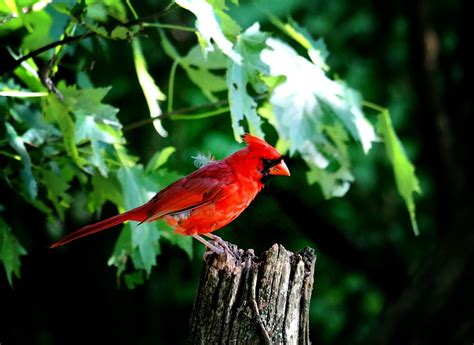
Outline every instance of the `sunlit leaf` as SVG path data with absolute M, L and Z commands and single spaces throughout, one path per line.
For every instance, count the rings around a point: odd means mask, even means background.
M 46 92 L 34 92 L 18 90 L 3 90 L 1 91 L 0 92 L 0 96 L 9 97 L 17 97 L 21 98 L 34 97 L 44 97 L 48 95 L 48 93 Z
M 10 226 L 0 217 L 0 261 L 2 261 L 5 269 L 8 281 L 11 287 L 13 284 L 13 275 L 20 279 L 20 256 L 27 254 L 25 249 L 21 245 L 16 237 L 12 234 Z
M 291 142 L 290 153 L 298 152 L 312 169 L 308 177 L 313 181 L 317 181 L 321 184 L 325 197 L 342 196 L 347 190 L 352 178 L 349 168 L 348 159 L 344 159 L 345 139 L 338 136 L 347 130 L 355 140 L 361 143 L 364 152 L 368 152 L 372 144 L 376 139 L 373 127 L 365 118 L 361 109 L 359 95 L 341 82 L 334 81 L 327 77 L 323 68 L 297 54 L 295 50 L 279 39 L 269 38 L 265 41 L 268 47 L 263 50 L 260 55 L 261 60 L 269 67 L 269 76 L 284 76 L 285 80 L 277 83 L 272 90 L 270 98 L 270 104 L 272 115 L 267 114 L 276 128 L 282 140 Z M 338 123 L 344 125 L 339 130 L 335 130 Z M 336 169 L 332 167 L 336 163 Z
M 243 57 L 243 61 L 239 64 L 234 61 L 230 61 L 227 74 L 227 78 L 232 125 L 235 139 L 240 142 L 241 138 L 245 131 L 241 124 L 242 120 L 246 119 L 248 124 L 250 133 L 263 138 L 264 134 L 261 128 L 261 121 L 257 113 L 257 103 L 247 91 L 248 84 L 251 84 L 257 92 L 264 92 L 263 83 L 257 83 L 256 77 L 259 71 L 266 69 L 266 66 L 262 64 L 259 58 L 259 54 L 265 46 L 265 41 L 268 36 L 260 31 L 259 25 L 255 24 L 238 37 L 235 47 L 236 51 Z
M 135 38 L 132 42 L 133 53 L 135 66 L 140 85 L 146 98 L 151 118 L 157 118 L 163 113 L 160 107 L 158 101 L 163 101 L 167 98 L 161 91 L 150 74 L 148 70 L 147 64 L 143 54 L 141 46 L 138 38 Z M 156 119 L 153 123 L 157 133 L 165 138 L 168 134 L 163 127 L 160 120 Z
M 384 139 L 387 155 L 393 167 L 396 182 L 399 193 L 404 198 L 410 217 L 413 230 L 415 235 L 419 235 L 419 231 L 416 219 L 416 210 L 413 197 L 413 193 L 421 194 L 421 190 L 418 179 L 415 174 L 415 169 L 413 165 L 409 160 L 400 141 L 397 136 L 394 130 L 390 116 L 389 111 L 384 111 L 379 116 L 378 130 L 380 134 Z
M 294 20 L 290 19 L 288 23 L 284 23 L 275 17 L 270 17 L 271 21 L 290 37 L 297 42 L 307 50 L 309 56 L 314 64 L 324 69 L 328 68 L 325 62 L 329 54 L 328 50 L 325 43 L 322 39 L 314 40 L 312 36 L 308 33 L 306 29 L 302 27 L 296 22 Z
M 192 12 L 196 17 L 196 27 L 199 33 L 198 39 L 205 53 L 214 50 L 214 46 L 212 43 L 213 40 L 217 46 L 225 54 L 236 63 L 241 63 L 241 56 L 234 50 L 232 42 L 227 39 L 220 25 L 215 12 L 211 4 L 210 4 L 204 0 L 177 0 L 176 3 L 180 6 Z

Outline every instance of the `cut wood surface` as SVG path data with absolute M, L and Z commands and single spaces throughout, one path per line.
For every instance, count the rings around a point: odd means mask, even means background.
M 313 282 L 316 257 L 314 250 L 308 247 L 298 253 L 287 251 L 282 245 L 276 244 L 260 256 L 255 256 L 252 249 L 245 251 L 229 244 L 230 252 L 219 255 L 212 254 L 205 260 L 190 322 L 190 332 L 188 340 L 189 344 L 309 344 L 309 311 Z

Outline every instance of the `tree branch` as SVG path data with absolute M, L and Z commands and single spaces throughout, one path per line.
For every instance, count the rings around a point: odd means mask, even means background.
M 69 44 L 74 42 L 78 42 L 87 38 L 94 37 L 100 35 L 96 32 L 87 32 L 80 35 L 68 37 L 51 43 L 45 46 L 39 48 L 23 56 L 14 62 L 11 66 L 7 71 L 7 73 L 14 71 L 18 67 L 24 62 L 29 59 L 37 56 L 49 50 L 62 45 Z M 155 20 L 167 14 L 176 9 L 176 5 L 173 3 L 164 10 L 160 12 L 152 14 L 151 15 L 136 19 L 130 21 L 119 25 L 127 28 L 132 26 L 137 25 Z
M 138 128 L 151 123 L 156 120 L 161 120 L 165 118 L 171 117 L 172 115 L 176 115 L 206 109 L 213 107 L 218 107 L 224 105 L 228 105 L 230 101 L 226 100 L 220 100 L 213 103 L 209 103 L 193 106 L 183 108 L 167 112 L 162 113 L 160 116 L 148 118 L 134 122 L 123 127 L 123 132 Z

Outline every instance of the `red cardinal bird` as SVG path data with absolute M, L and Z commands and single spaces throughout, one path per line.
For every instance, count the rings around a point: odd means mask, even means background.
M 221 228 L 233 221 L 250 203 L 262 189 L 265 183 L 271 175 L 278 175 L 289 176 L 290 172 L 278 151 L 263 140 L 246 133 L 243 138 L 248 146 L 232 154 L 223 160 L 213 161 L 187 176 L 178 180 L 159 192 L 149 201 L 143 205 L 123 213 L 84 227 L 66 236 L 62 239 L 52 244 L 49 248 L 54 248 L 80 238 L 106 229 L 130 220 L 140 222 L 151 222 L 162 218 L 179 234 L 192 236 L 217 253 L 222 253 L 223 249 L 208 242 L 201 235 L 206 236 L 214 240 L 226 249 L 225 242 L 211 232 Z

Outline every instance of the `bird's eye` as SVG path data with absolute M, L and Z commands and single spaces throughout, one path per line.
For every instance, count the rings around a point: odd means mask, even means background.
M 270 159 L 262 158 L 263 170 L 266 171 L 267 171 L 274 166 L 280 163 L 282 159 L 282 157 L 281 157 L 274 159 Z

